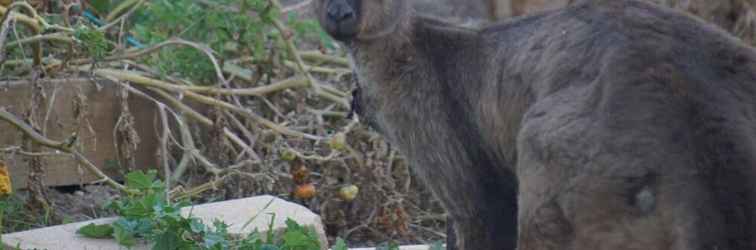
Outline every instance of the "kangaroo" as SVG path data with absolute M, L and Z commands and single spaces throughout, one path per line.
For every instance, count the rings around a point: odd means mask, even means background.
M 543 250 L 549 249 L 664 250 L 716 249 L 747 250 L 756 248 L 756 52 L 719 28 L 680 12 L 635 0 L 580 0 L 568 7 L 478 28 L 465 28 L 414 13 L 407 0 L 316 0 L 314 7 L 324 30 L 347 47 L 359 82 L 357 95 L 358 115 L 404 154 L 415 171 L 448 211 L 455 240 L 447 246 L 451 249 L 477 250 L 498 249 Z

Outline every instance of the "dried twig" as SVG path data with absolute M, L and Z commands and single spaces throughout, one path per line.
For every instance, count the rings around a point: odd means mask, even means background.
M 173 84 L 165 81 L 155 79 L 141 75 L 136 72 L 110 69 L 95 69 L 94 73 L 108 79 L 115 79 L 133 82 L 133 83 L 180 93 L 184 91 L 190 91 L 199 94 L 229 95 L 244 96 L 258 96 L 265 95 L 288 89 L 306 87 L 306 81 L 295 78 L 291 78 L 268 85 L 254 88 L 238 89 L 233 89 L 199 86 L 189 86 Z M 83 67 L 82 71 L 88 71 L 88 67 Z
M 292 11 L 297 11 L 304 8 L 309 6 L 311 4 L 312 0 L 306 0 L 304 1 L 303 1 L 294 5 L 281 8 L 281 12 L 283 13 L 294 12 Z
M 13 19 L 20 22 L 24 24 L 32 30 L 32 32 L 38 35 L 42 32 L 43 28 L 40 24 L 40 21 L 44 21 L 37 14 L 36 10 L 32 6 L 25 2 L 15 2 L 6 8 L 0 5 L 0 14 L 4 14 L 3 18 L 2 23 L 6 23 L 8 19 Z M 34 54 L 34 65 L 40 65 L 42 61 L 42 55 L 41 42 L 37 41 L 33 46 Z M 15 9 L 23 9 L 30 13 L 31 17 L 15 13 L 14 12 Z M 1 43 L 0 47 L 5 47 Z M 4 49 L 1 51 L 4 52 Z
M 298 69 L 299 74 L 303 75 L 307 80 L 309 85 L 317 95 L 334 102 L 347 109 L 350 107 L 349 102 L 344 97 L 348 95 L 339 91 L 328 91 L 324 90 L 319 82 L 310 74 L 306 65 L 299 51 L 294 43 L 292 33 L 285 25 L 282 21 L 275 19 L 271 20 L 273 25 L 282 35 L 288 51 L 294 59 Z M 282 5 L 276 0 L 269 0 L 272 5 L 280 9 Z
M 160 103 L 157 104 L 161 123 L 162 130 L 162 134 L 160 137 L 160 153 L 164 172 L 165 180 L 165 188 L 166 192 L 170 192 L 172 182 L 170 177 L 171 175 L 170 165 L 168 160 L 170 152 L 168 150 L 168 139 L 171 132 L 170 127 L 168 123 L 168 118 L 166 112 L 166 108 L 164 104 Z

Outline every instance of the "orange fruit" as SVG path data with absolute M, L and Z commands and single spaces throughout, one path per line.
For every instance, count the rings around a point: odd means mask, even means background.
M 314 197 L 316 193 L 316 189 L 314 185 L 312 183 L 309 183 L 305 184 L 299 185 L 295 188 L 294 195 L 295 197 L 301 199 L 310 199 Z

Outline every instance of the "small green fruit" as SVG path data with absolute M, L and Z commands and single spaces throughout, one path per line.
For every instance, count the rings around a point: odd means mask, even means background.
M 334 135 L 333 135 L 329 141 L 329 147 L 334 150 L 341 151 L 345 151 L 346 149 L 346 135 L 343 133 L 338 133 Z
M 341 188 L 340 187 L 339 193 L 339 197 L 342 199 L 346 201 L 353 201 L 357 196 L 359 192 L 359 188 L 355 185 L 348 185 Z
M 280 152 L 280 158 L 283 160 L 288 161 L 292 161 L 297 159 L 297 155 L 292 151 L 287 149 Z

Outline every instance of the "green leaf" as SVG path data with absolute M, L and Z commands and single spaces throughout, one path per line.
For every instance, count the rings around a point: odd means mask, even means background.
M 274 241 L 274 226 L 276 214 L 274 213 L 268 213 L 271 214 L 271 220 L 268 226 L 268 230 L 266 238 L 266 242 L 270 243 Z
M 299 231 L 287 231 L 283 236 L 283 243 L 285 247 L 290 248 L 294 248 L 305 247 L 309 245 L 309 240 L 306 234 L 303 233 Z
M 203 244 L 205 248 L 213 248 L 228 249 L 229 247 L 229 243 L 225 237 L 228 234 L 224 234 L 216 232 L 212 232 L 205 235 Z
M 183 240 L 173 231 L 167 231 L 161 234 L 160 234 L 155 238 L 155 242 L 152 248 L 154 250 L 177 250 L 184 249 L 186 248 L 181 248 L 183 244 L 182 243 Z
M 238 249 L 241 250 L 258 250 L 262 247 L 263 243 L 263 242 L 261 238 L 260 232 L 255 229 L 243 239 L 239 242 L 239 246 Z
M 88 55 L 97 59 L 101 59 L 105 57 L 111 47 L 104 33 L 96 29 L 90 28 L 86 26 L 81 25 L 76 28 L 74 34 L 77 40 L 81 42 L 80 46 L 82 46 L 83 50 L 87 52 Z
M 289 218 L 285 222 L 287 227 L 285 232 L 282 238 L 283 242 L 283 249 L 309 250 L 315 250 L 319 249 L 320 244 L 317 235 L 314 231 L 300 225 L 295 221 Z
M 348 250 L 347 246 L 345 242 L 342 238 L 337 238 L 335 245 L 332 248 L 332 250 Z
M 133 198 L 132 200 L 127 200 L 124 205 L 123 204 L 119 210 L 120 215 L 125 217 L 129 219 L 134 219 L 146 217 L 156 213 L 154 208 L 160 208 L 163 203 L 163 195 L 158 193 L 150 193 L 137 198 Z
M 225 222 L 221 220 L 215 219 L 213 222 L 213 227 L 215 228 L 215 232 L 221 233 L 224 234 L 228 234 L 228 231 L 229 225 L 225 223 Z
M 398 244 L 397 243 L 392 241 L 392 242 L 387 243 L 383 243 L 376 247 L 376 250 L 398 250 L 400 249 Z
M 113 227 L 109 224 L 99 225 L 93 224 L 95 223 L 91 223 L 87 225 L 78 229 L 77 233 L 90 238 L 111 238 L 114 232 Z
M 302 226 L 300 226 L 297 222 L 290 218 L 287 218 L 285 222 L 288 231 L 302 231 L 304 230 Z
M 126 181 L 127 187 L 134 189 L 144 190 L 151 189 L 158 173 L 154 170 L 149 170 L 146 174 L 141 171 L 136 171 L 126 174 Z
M 118 221 L 113 224 L 114 233 L 113 235 L 116 241 L 121 245 L 130 247 L 135 245 L 136 243 L 135 233 L 133 231 L 134 228 L 126 223 L 118 223 Z
M 260 250 L 279 250 L 281 249 L 277 246 L 270 244 L 263 244 L 260 248 Z
M 207 227 L 203 224 L 201 220 L 197 218 L 193 218 L 191 219 L 190 220 L 190 228 L 191 232 L 196 233 L 205 233 L 207 229 Z
M 111 1 L 109 0 L 90 0 L 89 2 L 90 4 L 98 13 L 103 14 L 107 13 L 111 8 Z
M 133 227 L 129 229 L 136 235 L 145 235 L 149 234 L 157 228 L 157 221 L 154 220 L 150 218 L 141 218 L 131 222 L 133 222 Z

